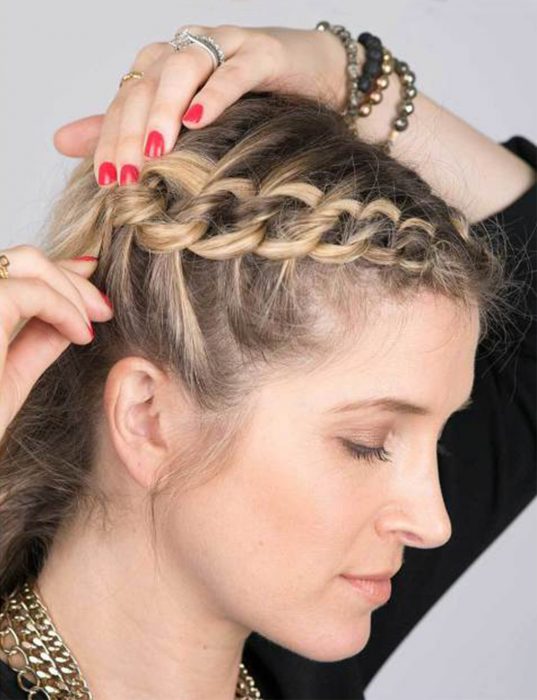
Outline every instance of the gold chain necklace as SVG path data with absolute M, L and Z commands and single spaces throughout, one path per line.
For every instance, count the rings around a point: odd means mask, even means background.
M 17 673 L 17 681 L 20 688 L 28 693 L 29 700 L 37 700 L 44 697 L 48 700 L 93 700 L 93 696 L 84 679 L 78 664 L 59 634 L 46 607 L 35 588 L 26 582 L 7 598 L 0 610 L 0 646 L 7 656 L 9 667 Z M 242 662 L 236 688 L 235 700 L 262 700 L 260 692 Z M 15 656 L 23 658 L 16 668 Z

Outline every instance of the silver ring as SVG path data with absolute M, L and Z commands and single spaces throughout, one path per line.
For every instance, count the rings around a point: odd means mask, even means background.
M 220 47 L 212 37 L 205 35 L 195 35 L 186 29 L 181 31 L 177 31 L 173 40 L 167 43 L 177 51 L 189 45 L 194 43 L 205 49 L 209 54 L 213 62 L 213 71 L 226 60 L 224 53 Z

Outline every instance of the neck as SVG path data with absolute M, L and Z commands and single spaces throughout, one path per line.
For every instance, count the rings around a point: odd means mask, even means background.
M 244 643 L 250 632 L 218 611 L 205 590 L 185 572 L 178 573 L 178 565 L 159 560 L 158 574 L 150 546 L 141 545 L 140 533 L 130 525 L 108 536 L 91 528 L 73 527 L 65 534 L 58 536 L 37 581 L 37 589 L 60 635 L 77 661 L 95 700 L 120 700 L 135 697 L 139 700 L 207 700 L 234 700 Z

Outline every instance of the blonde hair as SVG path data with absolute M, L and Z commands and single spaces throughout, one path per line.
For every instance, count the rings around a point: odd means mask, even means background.
M 482 338 L 492 320 L 503 318 L 507 280 L 500 250 L 492 247 L 504 239 L 500 227 L 471 226 L 462 213 L 435 195 L 419 175 L 371 144 L 355 138 L 335 110 L 304 96 L 248 93 L 202 130 L 182 130 L 171 154 L 144 163 L 137 186 L 101 188 L 95 182 L 92 157 L 78 164 L 51 213 L 42 247 L 54 261 L 100 250 L 100 261 L 91 281 L 111 297 L 115 313 L 112 321 L 96 325 L 96 339 L 88 345 L 70 345 L 60 358 L 42 375 L 0 443 L 0 597 L 38 573 L 57 530 L 87 502 L 100 502 L 92 480 L 92 464 L 99 437 L 103 387 L 110 368 L 121 358 L 132 354 L 144 357 L 177 377 L 197 417 L 197 430 L 186 439 L 174 465 L 173 485 L 183 487 L 224 467 L 247 424 L 253 387 L 279 369 L 286 371 L 327 355 L 350 333 L 367 300 L 408 298 L 424 287 L 463 305 L 479 304 Z M 151 503 L 170 478 L 167 471 L 151 493 Z

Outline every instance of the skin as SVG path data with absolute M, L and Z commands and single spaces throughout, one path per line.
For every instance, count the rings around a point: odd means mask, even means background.
M 349 338 L 344 348 L 311 371 L 299 371 L 263 384 L 255 396 L 255 414 L 235 462 L 210 480 L 178 496 L 166 496 L 159 504 L 158 568 L 149 545 L 149 522 L 143 512 L 144 497 L 161 461 L 179 447 L 175 426 L 180 415 L 188 425 L 189 409 L 173 381 L 144 359 L 129 356 L 116 364 L 108 376 L 104 398 L 104 430 L 95 474 L 117 505 L 108 535 L 93 524 L 76 523 L 58 538 L 37 583 L 53 617 L 76 656 L 97 699 L 168 698 L 232 700 L 244 641 L 253 630 L 307 658 L 331 662 L 355 655 L 367 645 L 374 606 L 339 576 L 344 573 L 367 574 L 400 567 L 405 546 L 431 548 L 443 546 L 450 538 L 451 526 L 439 486 L 436 446 L 444 422 L 470 395 L 479 325 L 477 312 L 460 312 L 447 300 L 424 293 L 406 306 L 384 303 L 358 338 Z M 402 415 L 369 410 L 330 416 L 325 412 L 340 402 L 390 394 L 429 407 L 430 416 Z M 392 453 L 391 461 L 359 462 L 343 447 L 342 438 L 373 447 L 382 445 Z

